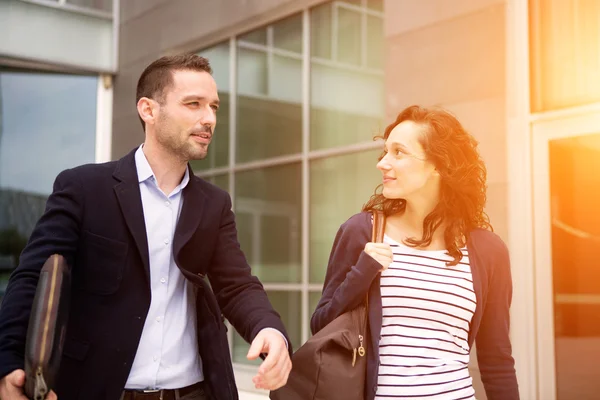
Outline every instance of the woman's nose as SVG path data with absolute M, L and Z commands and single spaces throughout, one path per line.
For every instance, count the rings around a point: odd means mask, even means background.
M 386 162 L 385 158 L 378 162 L 377 167 L 379 169 L 385 171 L 390 169 L 391 168 L 389 164 L 389 163 Z

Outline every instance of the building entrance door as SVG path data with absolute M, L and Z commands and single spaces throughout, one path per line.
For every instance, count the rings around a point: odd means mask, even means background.
M 587 400 L 598 399 L 600 395 L 600 111 L 578 113 L 565 117 L 533 122 L 533 164 L 535 267 L 539 385 L 538 389 L 539 399 L 550 400 Z

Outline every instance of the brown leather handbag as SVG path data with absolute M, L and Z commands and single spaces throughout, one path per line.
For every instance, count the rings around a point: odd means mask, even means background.
M 68 318 L 70 295 L 70 271 L 64 257 L 55 254 L 48 258 L 41 270 L 29 322 L 26 344 L 25 363 L 25 392 L 29 399 L 38 400 L 43 400 L 54 386 L 59 369 Z
M 368 331 L 368 295 L 366 301 L 355 309 L 342 314 L 313 336 L 293 354 L 292 359 L 293 366 L 286 385 L 280 389 L 270 392 L 270 400 L 358 400 L 364 398 L 367 363 L 366 350 L 369 342 Z M 372 242 L 382 242 L 385 229 L 385 215 L 377 210 L 373 215 L 373 227 Z

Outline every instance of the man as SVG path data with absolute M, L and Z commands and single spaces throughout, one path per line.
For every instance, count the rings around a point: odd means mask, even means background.
M 120 160 L 98 165 L 86 165 L 64 171 L 57 177 L 45 211 L 34 230 L 8 286 L 0 315 L 0 400 L 23 399 L 25 336 L 40 269 L 48 257 L 54 253 L 63 254 L 72 267 L 73 285 L 69 321 L 56 391 L 48 399 L 132 399 L 230 400 L 238 398 L 229 353 L 224 316 L 251 345 L 248 359 L 267 354 L 253 380 L 256 387 L 271 390 L 285 385 L 291 367 L 289 341 L 279 315 L 273 310 L 259 281 L 254 277 L 239 246 L 230 197 L 227 193 L 193 175 L 187 161 L 205 158 L 214 131 L 219 102 L 216 86 L 208 60 L 195 55 L 162 57 L 147 67 L 139 79 L 137 89 L 137 109 L 145 131 L 145 142 Z

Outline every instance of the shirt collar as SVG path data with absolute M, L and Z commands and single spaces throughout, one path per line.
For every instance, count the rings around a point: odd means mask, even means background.
M 137 150 L 135 154 L 135 161 L 138 178 L 138 182 L 141 183 L 151 178 L 156 184 L 156 179 L 151 167 L 142 149 L 143 147 L 143 143 Z M 189 182 L 189 168 L 186 168 L 183 178 L 181 182 L 175 190 L 181 190 L 185 188 Z

